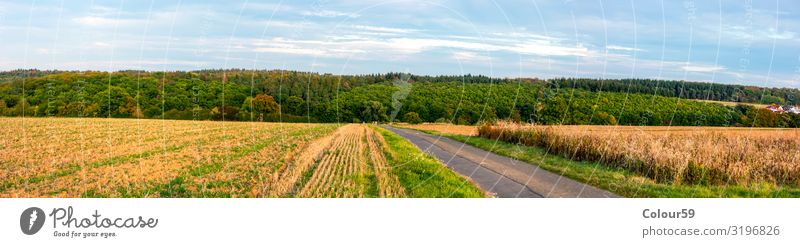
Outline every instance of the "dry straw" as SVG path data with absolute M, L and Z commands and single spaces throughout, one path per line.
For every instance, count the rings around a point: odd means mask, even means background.
M 493 125 L 482 125 L 478 131 L 480 136 L 525 145 L 542 147 L 553 153 L 577 160 L 597 161 L 607 166 L 623 168 L 651 178 L 659 182 L 679 184 L 745 184 L 766 182 L 775 184 L 800 185 L 800 135 L 800 131 L 793 129 L 732 128 L 716 127 L 670 127 L 666 126 L 652 127 L 626 126 L 558 126 L 524 125 L 507 122 L 500 122 Z

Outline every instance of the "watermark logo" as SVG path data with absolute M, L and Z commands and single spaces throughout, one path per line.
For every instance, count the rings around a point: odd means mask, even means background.
M 400 78 L 396 79 L 392 82 L 394 86 L 399 90 L 395 91 L 392 95 L 392 110 L 390 118 L 390 122 L 393 122 L 397 120 L 397 116 L 402 106 L 402 101 L 406 99 L 411 91 L 410 74 L 408 73 L 402 73 Z
M 30 207 L 22 212 L 20 219 L 20 227 L 23 233 L 27 235 L 32 235 L 37 233 L 41 229 L 44 224 L 45 220 L 45 214 L 43 210 L 37 207 Z
M 49 219 L 52 223 L 52 228 L 47 227 L 52 230 L 52 236 L 56 238 L 113 238 L 119 236 L 117 230 L 126 229 L 154 228 L 158 225 L 159 219 L 141 216 L 127 217 L 122 217 L 106 216 L 102 214 L 97 209 L 89 215 L 85 211 L 81 214 L 75 211 L 72 206 L 53 208 L 48 215 L 43 209 L 36 207 L 31 207 L 23 211 L 20 216 L 20 228 L 23 233 L 27 235 L 34 235 L 44 228 L 45 221 Z

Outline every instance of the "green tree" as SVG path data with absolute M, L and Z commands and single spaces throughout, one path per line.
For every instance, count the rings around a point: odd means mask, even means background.
M 212 119 L 215 120 L 239 120 L 238 117 L 240 110 L 239 108 L 230 106 L 225 106 L 223 107 L 215 107 L 211 109 L 210 114 Z
M 273 113 L 280 113 L 280 105 L 275 101 L 273 97 L 268 95 L 263 94 L 259 94 L 253 98 L 249 97 L 245 98 L 242 106 L 242 110 L 251 114 L 254 114 L 253 118 L 257 116 L 258 121 L 263 121 L 265 115 Z M 236 109 L 237 115 L 240 109 Z M 230 114 L 230 112 L 226 112 L 225 114 Z M 219 109 L 216 111 L 221 112 Z M 247 116 L 247 113 L 243 114 Z M 254 119 L 248 119 L 253 121 Z
M 367 101 L 364 106 L 364 110 L 362 112 L 362 119 L 367 122 L 371 122 L 375 121 L 379 122 L 384 121 L 389 117 L 386 115 L 387 109 L 384 105 L 377 101 Z
M 285 102 L 288 113 L 299 116 L 301 115 L 305 115 L 306 109 L 305 105 L 305 101 L 301 98 L 297 96 L 290 96 Z
M 417 124 L 422 122 L 423 121 L 420 117 L 418 113 L 414 112 L 409 112 L 405 114 L 404 113 L 403 119 L 406 123 L 413 124 Z
M 88 117 L 98 117 L 100 113 L 100 108 L 97 103 L 93 103 L 93 104 L 86 105 L 83 110 L 83 116 Z
M 280 113 L 280 105 L 276 102 L 272 96 L 267 95 L 263 94 L 258 94 L 253 100 L 254 111 L 261 113 L 267 114 L 272 113 Z
M 617 121 L 615 117 L 605 112 L 599 112 L 595 114 L 594 115 L 591 123 L 597 125 L 616 125 Z
M 747 114 L 750 115 L 750 119 L 752 122 L 748 125 L 755 127 L 775 127 L 779 125 L 779 117 L 777 113 L 775 113 L 768 109 L 763 108 L 759 108 Z
M 23 98 L 24 99 L 20 99 L 20 102 L 15 105 L 13 112 L 14 112 L 16 116 L 36 116 L 36 113 L 38 109 L 38 105 L 34 105 L 30 104 L 28 100 Z
M 99 109 L 99 116 L 128 117 L 136 111 L 134 99 L 130 96 L 124 88 L 115 86 L 111 86 L 106 88 L 106 89 L 95 94 L 92 101 L 98 105 Z
M 764 95 L 761 99 L 760 103 L 761 102 L 763 104 L 771 104 L 782 105 L 784 104 L 784 100 L 783 98 L 770 95 Z

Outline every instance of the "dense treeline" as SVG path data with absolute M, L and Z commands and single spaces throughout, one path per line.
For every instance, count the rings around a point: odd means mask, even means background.
M 482 120 L 509 119 L 521 122 L 531 122 L 545 124 L 648 125 L 713 126 L 800 127 L 800 114 L 780 114 L 747 105 L 739 105 L 730 107 L 715 103 L 709 103 L 676 98 L 641 94 L 609 93 L 598 93 L 575 89 L 547 88 L 537 84 L 492 84 L 434 83 L 421 82 L 415 84 L 400 109 L 398 116 L 404 116 L 408 113 L 412 113 L 427 122 L 450 122 L 458 124 L 474 124 Z M 370 85 L 344 93 L 334 101 L 339 110 L 329 115 L 326 121 L 335 121 L 346 122 L 350 119 L 370 121 L 388 121 L 392 95 L 397 92 L 397 88 L 385 85 Z M 363 112 L 388 112 L 381 117 L 365 116 Z
M 765 109 L 742 105 L 732 107 L 672 97 L 656 96 L 650 93 L 630 93 L 583 88 L 598 82 L 592 80 L 567 82 L 572 79 L 552 80 L 547 83 L 537 80 L 494 79 L 482 76 L 444 76 L 436 77 L 407 75 L 398 73 L 344 76 L 279 70 L 262 71 L 242 70 L 205 70 L 189 72 L 162 72 L 124 71 L 112 73 L 98 72 L 73 72 L 51 73 L 42 76 L 9 80 L 0 84 L 0 114 L 7 116 L 131 117 L 140 118 L 305 122 L 370 122 L 374 121 L 443 122 L 466 124 L 502 119 L 547 124 L 597 124 L 792 127 L 800 127 L 800 114 L 777 114 Z
M 666 80 L 636 79 L 587 79 L 565 78 L 547 80 L 552 87 L 571 88 L 577 88 L 595 92 L 615 92 L 636 93 L 693 99 L 737 102 L 788 105 L 794 105 L 800 103 L 800 90 L 788 88 L 769 88 L 750 86 L 709 83 Z
M 22 79 L 24 78 L 37 77 L 51 74 L 64 73 L 67 71 L 48 70 L 26 69 L 19 69 L 15 70 L 5 71 L 0 72 L 0 82 L 5 81 L 16 79 Z

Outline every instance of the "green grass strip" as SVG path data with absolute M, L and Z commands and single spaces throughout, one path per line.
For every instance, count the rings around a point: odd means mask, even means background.
M 438 198 L 445 197 L 460 198 L 485 197 L 485 193 L 472 183 L 460 175 L 446 167 L 433 157 L 423 152 L 407 140 L 387 130 L 374 126 L 369 126 L 373 129 L 381 134 L 395 155 L 386 154 L 387 161 L 393 174 L 397 176 L 401 184 L 405 189 L 407 196 L 418 198 Z

